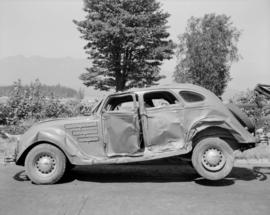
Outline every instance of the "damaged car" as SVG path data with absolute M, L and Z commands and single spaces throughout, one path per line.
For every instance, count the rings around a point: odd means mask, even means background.
M 180 156 L 190 159 L 195 170 L 203 177 L 210 180 L 221 180 L 231 172 L 234 162 L 234 151 L 239 149 L 243 150 L 254 146 L 256 141 L 252 133 L 251 123 L 247 124 L 248 118 L 240 110 L 224 105 L 218 97 L 209 91 L 201 87 L 189 84 L 178 84 L 173 86 L 147 88 L 110 94 L 96 105 L 90 116 L 43 121 L 35 125 L 24 134 L 17 145 L 16 156 L 16 164 L 24 166 L 27 174 L 31 181 L 36 184 L 52 184 L 58 182 L 63 176 L 65 172 L 69 170 L 71 166 L 80 165 L 117 164 L 145 161 Z

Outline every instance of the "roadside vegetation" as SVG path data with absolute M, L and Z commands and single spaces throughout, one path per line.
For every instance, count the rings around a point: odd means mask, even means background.
M 57 95 L 54 91 L 49 91 L 49 89 L 55 89 L 55 87 L 45 87 L 37 80 L 29 85 L 22 85 L 21 81 L 19 80 L 13 84 L 8 94 L 9 95 L 7 99 L 4 103 L 0 103 L 0 122 L 1 130 L 10 134 L 21 134 L 30 127 L 36 122 L 47 119 L 56 118 L 72 117 L 82 115 L 86 115 L 90 113 L 93 104 L 91 101 L 90 103 L 82 102 L 83 96 L 83 92 L 77 93 L 73 93 L 74 97 L 66 98 L 62 98 L 58 95 L 67 95 L 74 90 L 70 89 L 62 87 L 57 87 L 59 90 Z
M 270 100 L 263 95 L 255 94 L 257 93 L 253 90 L 246 90 L 246 91 L 234 96 L 235 97 L 231 98 L 229 102 L 232 103 L 236 104 L 241 108 L 243 112 L 245 112 L 248 116 L 255 124 L 256 130 L 261 129 L 262 129 L 264 133 L 266 133 L 270 132 Z
M 78 91 L 77 91 L 69 87 L 61 86 L 60 84 L 56 85 L 51 85 L 41 84 L 41 82 L 39 86 L 44 96 L 50 96 L 52 93 L 53 91 L 54 96 L 58 98 L 72 98 L 80 96 L 79 94 L 82 92 Z M 11 85 L 9 86 L 0 86 L 0 97 L 7 96 L 9 96 L 10 92 L 13 90 L 14 86 L 15 85 Z M 23 85 L 20 87 L 28 89 L 26 88 L 29 86 L 23 86 Z M 16 81 L 19 82 L 20 82 L 20 80 Z M 38 80 L 35 81 L 38 82 Z
M 240 160 L 245 160 L 250 161 L 255 160 L 268 160 L 270 163 L 270 100 L 265 97 L 265 96 L 257 94 L 254 90 L 247 90 L 239 94 L 230 99 L 230 103 L 237 104 L 248 116 L 255 124 L 256 132 L 255 136 L 259 137 L 260 141 L 255 148 L 250 149 L 243 152 L 236 151 L 235 155 L 235 159 Z

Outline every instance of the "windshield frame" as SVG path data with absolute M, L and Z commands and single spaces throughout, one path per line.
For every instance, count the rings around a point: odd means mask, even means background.
M 103 101 L 103 99 L 102 99 L 98 102 L 96 103 L 98 104 L 96 104 L 91 112 L 92 114 L 96 114 L 97 113 L 99 108 L 101 105 Z

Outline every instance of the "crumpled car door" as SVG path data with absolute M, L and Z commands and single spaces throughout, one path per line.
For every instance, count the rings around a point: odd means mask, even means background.
M 172 151 L 183 148 L 185 144 L 185 137 L 186 133 L 183 125 L 184 121 L 184 108 L 178 104 L 172 105 L 164 107 L 152 108 L 148 109 L 142 116 L 144 119 L 144 128 L 143 130 L 146 144 L 146 148 L 151 151 L 163 152 L 164 151 Z
M 140 151 L 140 132 L 137 113 L 133 112 L 107 112 L 102 115 L 104 138 L 105 150 L 108 156 L 129 156 L 136 155 L 136 153 Z

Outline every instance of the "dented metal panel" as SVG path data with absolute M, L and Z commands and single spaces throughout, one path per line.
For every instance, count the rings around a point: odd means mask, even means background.
M 140 142 L 138 124 L 137 120 L 138 118 L 136 114 L 132 113 L 104 113 L 102 117 L 103 121 L 104 138 L 104 142 L 106 147 L 106 152 L 108 156 L 114 156 L 133 155 L 138 152 L 139 152 L 140 148 Z
M 198 133 L 210 127 L 217 127 L 222 128 L 230 132 L 236 140 L 240 143 L 251 143 L 255 141 L 254 137 L 245 129 L 231 113 L 221 102 L 217 101 L 215 104 L 196 107 L 195 105 L 191 106 L 185 106 L 185 119 L 184 124 L 188 133 L 186 140 L 187 143 L 191 144 L 192 138 Z
M 162 107 L 160 108 L 154 108 L 150 110 L 146 111 L 147 124 L 146 128 L 144 132 L 147 132 L 147 141 L 146 147 L 151 151 L 170 151 L 179 149 L 183 148 L 185 144 L 184 139 L 185 141 L 185 130 L 182 123 L 183 123 L 184 119 L 183 109 L 178 107 Z

